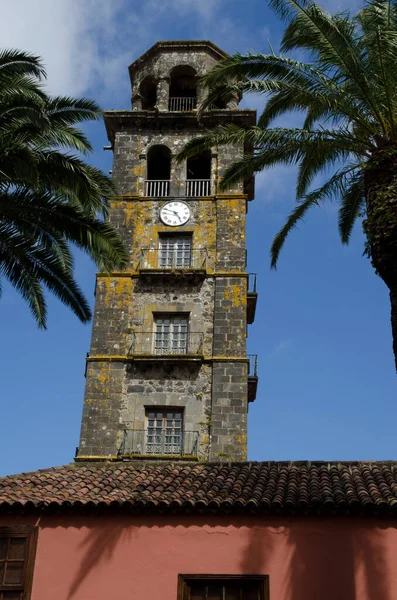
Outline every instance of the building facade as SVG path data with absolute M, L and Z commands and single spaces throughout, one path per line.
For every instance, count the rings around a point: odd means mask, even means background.
M 163 461 L 158 465 L 128 461 L 107 463 L 102 461 L 69 465 L 0 479 L 0 600 L 105 600 L 120 598 L 148 600 L 159 597 L 163 600 L 319 600 L 397 600 L 397 569 L 395 557 L 397 552 L 397 463 L 315 463 L 209 463 L 182 464 Z
M 252 194 L 252 182 L 245 182 L 221 194 L 217 188 L 225 168 L 248 148 L 215 149 L 181 165 L 174 157 L 186 141 L 219 123 L 234 122 L 247 127 L 255 121 L 255 112 L 237 109 L 237 97 L 197 118 L 196 108 L 202 94 L 197 79 L 226 55 L 210 42 L 159 42 L 131 66 L 133 110 L 106 112 L 105 121 L 114 156 L 113 171 L 119 190 L 109 215 L 131 252 L 130 266 L 124 273 L 98 273 L 92 343 L 87 362 L 87 379 L 80 447 L 73 464 L 0 478 L 0 600 L 107 600 L 115 598 L 143 600 L 348 600 L 397 600 L 397 462 L 245 462 L 247 406 L 255 398 L 257 381 L 246 354 L 247 325 L 255 319 L 256 292 L 246 271 L 245 232 L 246 209 Z
M 234 123 L 247 128 L 255 123 L 256 111 L 237 109 L 238 98 L 232 98 L 197 117 L 197 108 L 203 94 L 198 79 L 226 55 L 211 42 L 159 42 L 129 67 L 132 87 L 132 111 L 106 111 L 105 122 L 114 157 L 113 174 L 119 194 L 110 210 L 110 221 L 119 231 L 131 256 L 129 268 L 123 273 L 98 274 L 91 349 L 87 359 L 86 388 L 81 438 L 77 460 L 93 459 L 158 457 L 197 460 L 244 460 L 246 456 L 248 403 L 255 399 L 257 383 L 256 358 L 246 354 L 247 324 L 254 321 L 256 301 L 256 276 L 246 271 L 246 214 L 249 201 L 253 198 L 253 182 L 248 180 L 220 194 L 219 183 L 226 168 L 250 149 L 236 146 L 214 149 L 181 163 L 176 162 L 176 155 L 190 139 L 219 124 Z

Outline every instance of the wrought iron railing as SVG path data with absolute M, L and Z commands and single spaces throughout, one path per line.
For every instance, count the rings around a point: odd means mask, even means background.
M 255 293 L 257 292 L 256 285 L 257 281 L 257 277 L 256 273 L 249 273 L 248 276 L 248 293 Z
M 146 196 L 151 197 L 168 197 L 170 190 L 170 180 L 145 180 L 145 192 Z
M 144 332 L 134 332 L 132 342 L 129 351 L 129 355 L 160 356 L 172 355 L 179 356 L 189 355 L 194 356 L 203 354 L 203 348 L 204 334 L 201 332 L 175 332 L 165 333 L 164 330 L 158 332 L 154 331 Z
M 249 367 L 248 376 L 251 377 L 257 377 L 258 375 L 258 356 L 253 354 L 247 355 L 247 357 L 249 361 Z
M 197 105 L 196 97 L 169 97 L 169 111 L 190 111 L 195 109 Z
M 147 248 L 141 250 L 140 269 L 145 270 L 164 270 L 168 269 L 183 270 L 202 270 L 206 268 L 207 254 L 207 250 L 202 248 L 198 249 L 182 249 L 176 248 L 175 250 L 163 249 L 151 249 Z
M 126 429 L 124 432 L 123 441 L 120 450 L 121 455 L 140 455 L 163 456 L 197 456 L 198 452 L 198 445 L 199 431 L 183 431 L 177 432 L 174 430 L 161 429 L 163 430 L 137 429 Z
M 211 190 L 210 179 L 191 179 L 186 181 L 186 197 L 196 197 L 209 196 Z

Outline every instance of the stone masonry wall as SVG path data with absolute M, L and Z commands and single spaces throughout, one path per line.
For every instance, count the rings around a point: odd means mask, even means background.
M 180 66 L 189 66 L 193 68 L 198 78 L 208 72 L 217 63 L 217 59 L 212 55 L 202 50 L 182 50 L 176 47 L 174 50 L 170 49 L 163 53 L 156 54 L 148 59 L 143 63 L 134 71 L 132 83 L 132 106 L 133 110 L 140 110 L 141 106 L 140 97 L 140 85 L 148 76 L 154 79 L 157 83 L 157 105 L 160 111 L 168 111 L 168 101 L 169 95 L 168 90 L 170 77 L 174 68 Z M 200 100 L 200 89 L 198 89 L 198 100 Z
M 86 386 L 79 451 L 79 456 L 104 457 L 114 456 L 116 452 L 116 442 L 120 427 L 120 412 L 122 400 L 122 391 L 124 386 L 126 365 L 122 362 L 99 361 L 101 362 L 87 362 Z
M 223 361 L 213 363 L 212 407 L 211 416 L 211 443 L 210 460 L 217 461 L 244 461 L 247 457 L 247 364 L 243 362 L 231 362 Z
M 181 122 L 181 131 L 176 130 L 164 132 L 155 129 L 151 130 L 124 130 L 117 132 L 115 137 L 114 152 L 113 175 L 116 181 L 119 193 L 123 195 L 132 195 L 145 196 L 145 181 L 147 177 L 147 154 L 153 145 L 165 145 L 171 150 L 171 196 L 185 197 L 186 161 L 178 164 L 175 158 L 178 153 L 191 138 L 202 135 L 203 131 L 195 129 L 186 129 Z M 243 155 L 243 148 L 236 146 L 220 147 L 213 155 L 211 165 L 213 177 L 212 194 L 218 193 L 218 184 L 225 170 L 230 163 Z M 243 192 L 243 183 L 238 183 L 230 188 L 229 192 Z
M 247 399 L 246 323 L 247 297 L 245 220 L 246 206 L 242 182 L 221 195 L 218 184 L 228 166 L 243 155 L 243 147 L 231 146 L 213 149 L 211 160 L 211 195 L 205 198 L 186 198 L 186 162 L 178 165 L 174 157 L 190 138 L 203 134 L 204 126 L 190 115 L 167 116 L 169 76 L 173 68 L 180 65 L 191 65 L 200 77 L 217 62 L 214 53 L 201 50 L 182 51 L 176 47 L 150 56 L 133 68 L 133 110 L 122 118 L 109 116 L 113 129 L 114 154 L 113 175 L 119 192 L 110 210 L 110 221 L 119 232 L 130 254 L 130 264 L 124 273 L 99 274 L 97 278 L 95 311 L 91 347 L 87 367 L 86 389 L 79 456 L 115 457 L 123 447 L 124 429 L 145 429 L 145 411 L 150 408 L 184 408 L 184 430 L 200 432 L 199 459 L 204 460 L 246 460 Z M 139 359 L 139 333 L 154 331 L 154 316 L 160 313 L 189 314 L 189 331 L 204 334 L 200 360 Z M 151 274 L 149 269 L 158 267 L 157 252 L 160 234 L 191 233 L 193 250 L 205 251 L 205 275 Z M 147 198 L 145 185 L 148 153 L 153 145 L 165 144 L 171 150 L 171 172 L 170 198 Z M 168 228 L 159 220 L 160 209 L 171 197 L 180 198 L 190 206 L 191 218 L 184 227 Z M 158 107 L 150 114 L 140 108 L 140 82 L 149 74 L 157 81 Z M 239 120 L 239 110 L 222 111 L 221 122 L 227 122 L 228 117 Z M 208 127 L 217 125 L 217 117 L 211 118 Z
M 184 430 L 190 435 L 196 431 L 199 436 L 199 457 L 204 460 L 208 458 L 208 426 L 205 421 L 211 404 L 212 368 L 210 364 L 184 363 L 180 364 L 161 362 L 149 364 L 150 365 L 137 362 L 128 367 L 124 385 L 120 417 L 121 421 L 125 426 L 139 430 L 145 428 L 145 413 L 147 409 L 163 408 L 184 409 L 183 420 Z

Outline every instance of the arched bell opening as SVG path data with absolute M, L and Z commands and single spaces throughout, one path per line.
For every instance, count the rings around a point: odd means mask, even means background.
M 142 106 L 142 110 L 153 110 L 156 104 L 157 96 L 156 86 L 156 82 L 152 76 L 148 76 L 141 82 L 140 87 L 140 91 Z
M 190 66 L 185 65 L 175 67 L 170 74 L 169 105 L 169 111 L 186 111 L 195 110 L 197 103 L 197 82 L 196 71 Z
M 211 152 L 207 150 L 187 160 L 186 169 L 186 195 L 190 197 L 193 196 L 209 196 L 211 191 Z
M 157 145 L 150 148 L 150 149 L 147 155 L 147 168 L 146 191 L 146 195 L 152 197 L 164 197 L 169 196 L 171 171 L 171 151 L 166 145 Z

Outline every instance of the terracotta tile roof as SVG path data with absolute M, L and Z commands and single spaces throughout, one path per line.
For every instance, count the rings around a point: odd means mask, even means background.
M 307 514 L 325 513 L 336 514 L 356 513 L 397 515 L 397 462 L 346 462 L 342 463 L 308 462 L 265 462 L 193 464 L 161 464 L 128 462 L 100 463 L 86 462 L 0 478 L 0 510 L 4 511 L 57 510 L 77 511 L 110 510 L 157 512 L 192 512 L 286 514 L 300 513 Z

